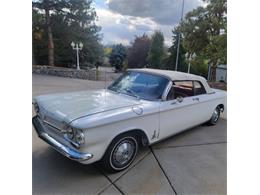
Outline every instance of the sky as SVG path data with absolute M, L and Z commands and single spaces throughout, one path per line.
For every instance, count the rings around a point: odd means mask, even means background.
M 103 38 L 102 43 L 106 45 L 115 44 L 121 43 L 125 45 L 129 45 L 133 42 L 136 35 L 140 36 L 145 33 L 151 35 L 155 30 L 159 30 L 163 32 L 166 46 L 170 46 L 172 42 L 172 30 L 176 24 L 180 21 L 181 16 L 182 0 L 94 0 L 93 5 L 95 8 L 98 18 L 97 24 L 102 27 L 101 31 Z M 204 4 L 201 0 L 184 0 L 184 14 L 199 6 Z

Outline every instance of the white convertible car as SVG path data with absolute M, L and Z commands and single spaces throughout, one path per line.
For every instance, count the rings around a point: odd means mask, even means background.
M 225 105 L 226 92 L 210 88 L 205 79 L 199 76 L 173 71 L 149 69 L 130 69 L 120 77 L 106 89 L 90 91 L 45 95 L 34 98 L 34 107 L 37 114 L 33 119 L 33 124 L 40 138 L 46 142 L 59 152 L 71 159 L 84 164 L 100 161 L 107 170 L 112 171 L 120 171 L 128 167 L 133 161 L 136 156 L 139 147 L 153 144 L 175 134 L 179 133 L 192 127 L 206 122 L 211 125 L 215 125 L 224 109 Z

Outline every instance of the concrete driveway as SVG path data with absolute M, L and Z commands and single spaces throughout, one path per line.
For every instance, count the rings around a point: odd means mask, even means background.
M 109 174 L 105 172 L 97 165 L 82 165 L 76 162 L 70 160 L 55 151 L 36 136 L 34 128 L 32 132 L 33 194 L 185 194 L 189 195 L 194 194 L 226 194 L 226 148 L 227 140 L 226 119 L 221 119 L 216 126 L 210 126 L 202 125 L 163 141 L 151 147 L 142 149 L 133 164 L 126 170 L 122 172 L 114 174 Z M 33 96 L 50 93 L 74 91 L 99 88 L 104 88 L 104 82 L 89 81 L 50 76 L 33 75 Z

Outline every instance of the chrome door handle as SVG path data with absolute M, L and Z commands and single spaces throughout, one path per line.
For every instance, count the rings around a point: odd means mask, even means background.
M 193 98 L 193 101 L 199 101 L 199 98 Z

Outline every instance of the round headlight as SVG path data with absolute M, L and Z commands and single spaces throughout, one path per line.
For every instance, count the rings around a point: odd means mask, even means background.
M 34 109 L 36 114 L 40 113 L 39 112 L 39 107 L 37 103 L 35 101 L 34 105 Z
M 72 128 L 68 128 L 66 131 L 65 135 L 68 139 L 72 140 L 74 137 L 74 132 Z
M 75 141 L 80 145 L 84 144 L 85 140 L 85 136 L 83 132 L 81 131 L 77 131 L 75 137 Z

